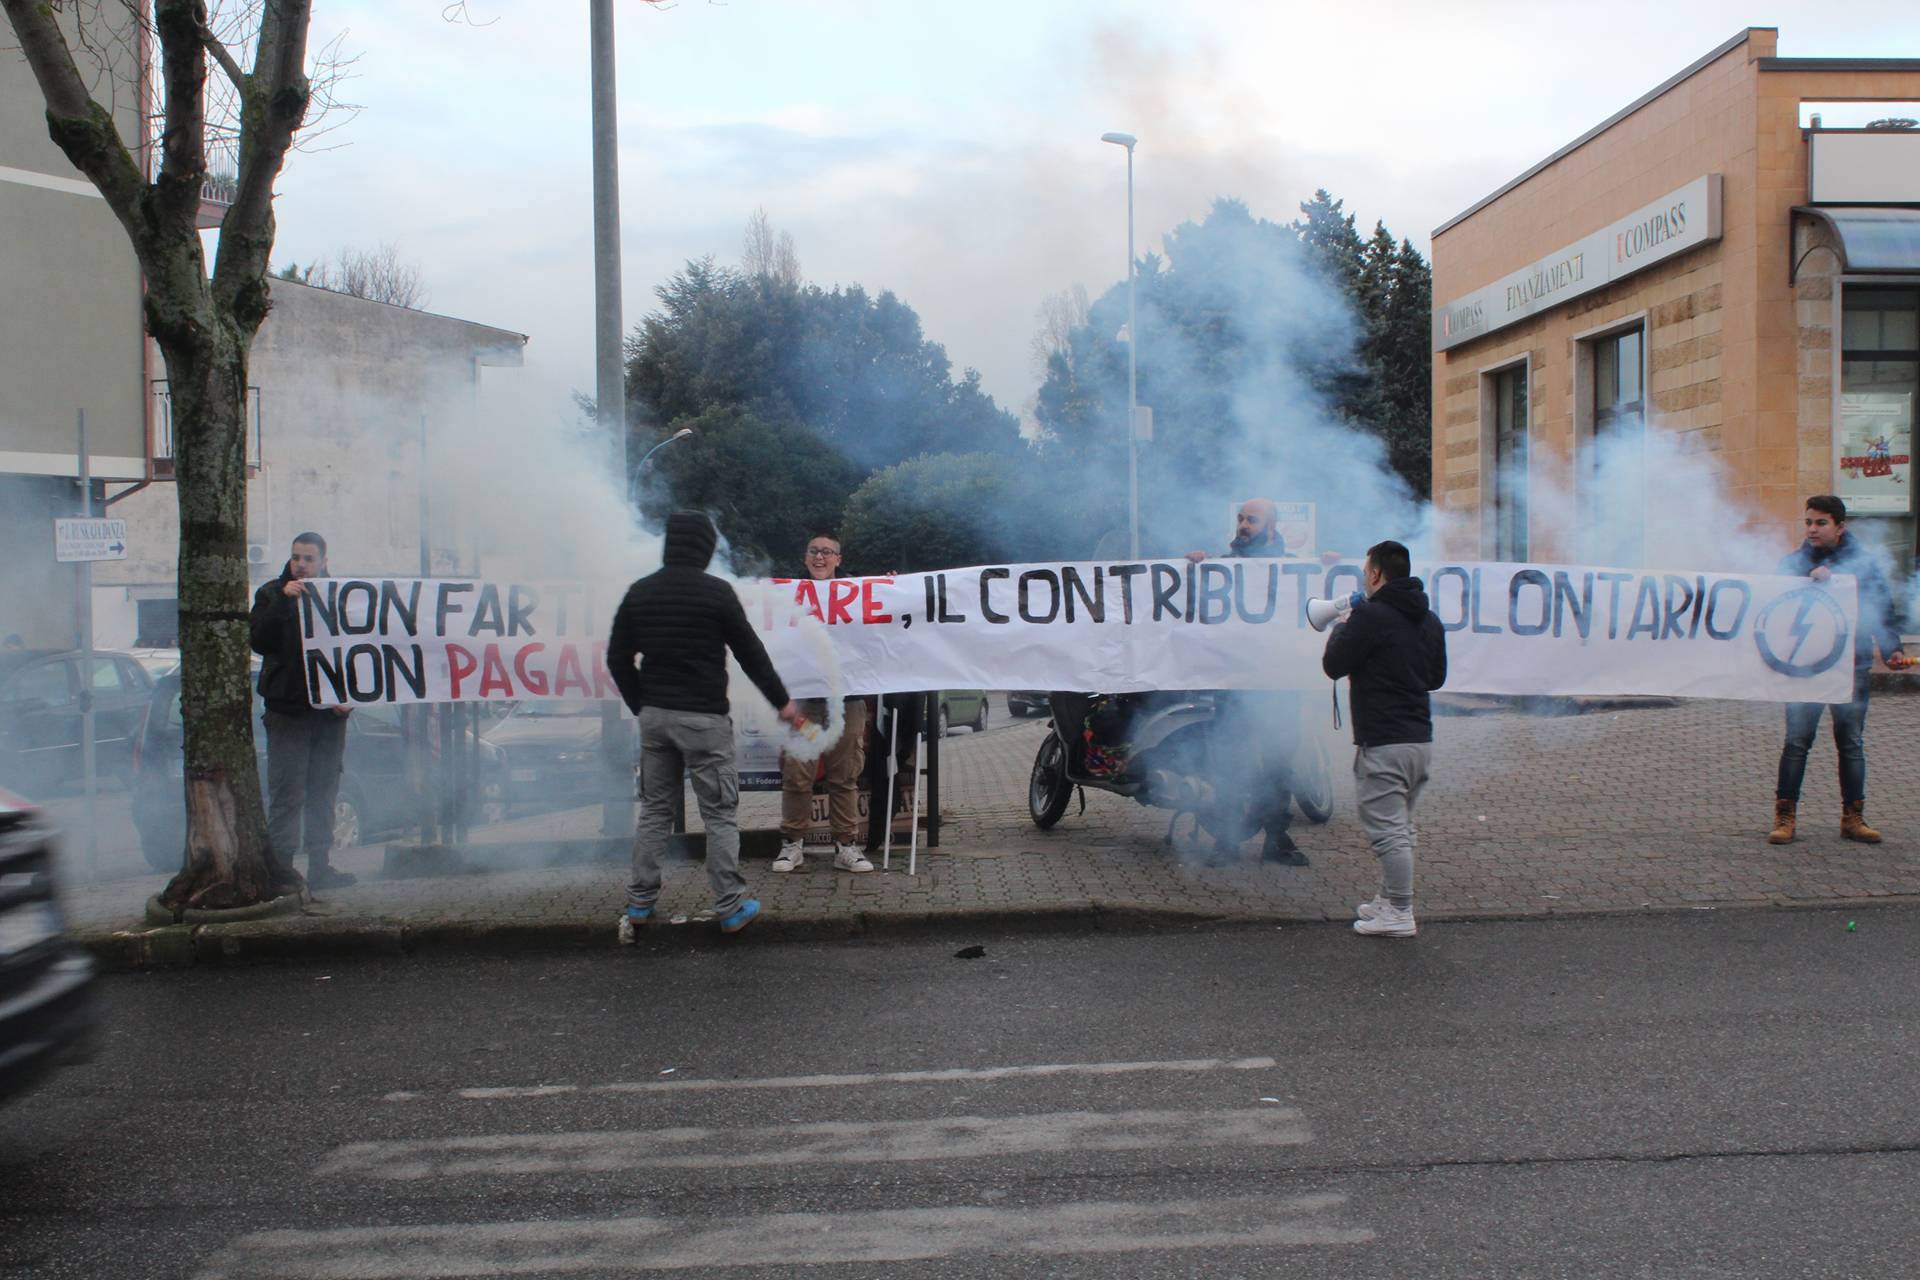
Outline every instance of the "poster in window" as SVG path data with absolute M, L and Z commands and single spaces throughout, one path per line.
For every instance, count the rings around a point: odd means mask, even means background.
M 1911 513 L 1911 459 L 1914 395 L 1910 392 L 1858 392 L 1840 396 L 1840 434 L 1836 489 L 1851 514 L 1884 514 L 1903 515 Z

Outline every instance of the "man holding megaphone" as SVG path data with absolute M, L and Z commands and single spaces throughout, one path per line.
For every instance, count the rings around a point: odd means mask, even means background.
M 1410 551 L 1399 542 L 1383 541 L 1369 549 L 1365 565 L 1365 598 L 1311 602 L 1309 618 L 1319 630 L 1332 623 L 1323 658 L 1324 673 L 1331 679 L 1350 678 L 1357 809 L 1381 868 L 1382 888 L 1371 901 L 1358 906 L 1354 931 L 1369 936 L 1412 937 L 1418 932 L 1413 913 L 1413 809 L 1428 776 L 1432 750 L 1431 691 L 1443 686 L 1447 672 L 1444 630 L 1430 608 L 1422 581 L 1411 576 Z

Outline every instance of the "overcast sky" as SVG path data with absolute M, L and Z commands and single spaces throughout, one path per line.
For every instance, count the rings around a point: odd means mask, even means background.
M 629 330 L 654 304 L 654 288 L 694 256 L 738 261 L 743 223 L 757 205 L 794 238 L 808 280 L 895 291 L 960 367 L 977 367 L 995 398 L 1023 413 L 1038 383 L 1028 349 L 1042 298 L 1078 282 L 1096 296 L 1125 273 L 1125 155 L 1096 141 L 1108 129 L 1138 134 L 1136 197 L 1140 251 L 1223 195 L 1241 198 L 1259 215 L 1285 221 L 1318 185 L 1343 198 L 1366 232 L 1378 218 L 1426 252 L 1431 229 L 1750 24 L 1778 25 L 1782 56 L 1920 56 L 1920 4 L 1896 2 L 1624 5 L 1377 1 L 1366 5 L 1200 0 L 684 0 L 666 9 L 618 0 L 624 308 Z M 424 271 L 433 310 L 530 334 L 527 387 L 564 409 L 568 392 L 594 384 L 587 0 L 470 0 L 476 26 L 443 21 L 441 0 L 319 0 L 315 37 L 341 32 L 359 59 L 341 93 L 364 111 L 288 165 L 280 184 L 278 264 L 389 241 Z

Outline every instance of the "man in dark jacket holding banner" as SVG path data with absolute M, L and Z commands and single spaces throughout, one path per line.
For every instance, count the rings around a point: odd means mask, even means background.
M 276 881 L 294 883 L 294 857 L 303 850 L 307 859 L 306 885 L 315 890 L 349 887 L 357 878 L 330 866 L 337 798 L 344 755 L 347 707 L 322 708 L 311 705 L 305 674 L 299 601 L 308 579 L 329 576 L 325 539 L 316 532 L 301 532 L 292 542 L 289 559 L 281 574 L 256 590 L 250 614 L 250 648 L 263 658 L 257 688 L 266 707 L 262 719 L 267 738 L 268 852 Z
M 1879 844 L 1883 835 L 1864 821 L 1865 768 L 1864 727 L 1870 695 L 1869 680 L 1876 643 L 1888 667 L 1899 670 L 1912 664 L 1903 651 L 1890 590 L 1884 572 L 1870 551 L 1846 531 L 1847 511 L 1842 499 L 1825 493 L 1807 498 L 1803 519 L 1805 538 L 1801 546 L 1781 562 L 1778 572 L 1823 582 L 1836 573 L 1855 576 L 1857 586 L 1858 624 L 1855 634 L 1853 695 L 1851 701 L 1831 706 L 1843 808 L 1840 834 L 1847 840 Z M 1822 703 L 1789 703 L 1786 708 L 1786 735 L 1778 771 L 1774 823 L 1768 842 L 1785 845 L 1795 838 L 1797 810 L 1809 752 L 1825 707 Z
M 685 511 L 668 516 L 660 570 L 633 583 L 615 614 L 606 662 L 628 708 L 639 717 L 642 740 L 640 788 L 641 810 L 636 829 L 626 910 L 619 923 L 620 942 L 632 944 L 635 926 L 651 918 L 661 886 L 660 859 L 665 852 L 684 775 L 690 778 L 705 828 L 707 874 L 722 932 L 739 932 L 759 914 L 759 901 L 746 897 L 746 882 L 739 869 L 734 735 L 727 692 L 727 650 L 787 724 L 801 719 L 731 585 L 705 571 L 717 544 L 717 531 L 704 513 Z
M 1382 889 L 1373 900 L 1358 907 L 1354 931 L 1369 936 L 1412 937 L 1418 932 L 1413 913 L 1413 810 L 1428 776 L 1432 749 L 1431 692 L 1445 684 L 1447 665 L 1444 630 L 1430 609 L 1422 581 L 1411 576 L 1410 551 L 1398 542 L 1384 541 L 1369 549 L 1365 566 L 1366 599 L 1329 633 L 1322 666 L 1329 679 L 1349 678 L 1358 812 L 1382 871 Z
M 1290 835 L 1292 808 L 1291 763 L 1299 740 L 1300 700 L 1295 693 L 1222 691 L 1216 695 L 1220 718 L 1219 749 L 1211 763 L 1216 785 L 1243 803 L 1243 827 L 1214 832 L 1230 849 L 1254 830 L 1264 830 L 1262 860 L 1300 868 L 1311 864 Z M 1287 545 L 1277 523 L 1278 505 L 1269 498 L 1250 498 L 1236 511 L 1235 534 L 1223 558 L 1253 559 L 1289 557 Z M 1195 564 L 1208 558 L 1204 551 L 1192 551 L 1186 557 Z M 1228 852 L 1225 861 L 1238 856 Z

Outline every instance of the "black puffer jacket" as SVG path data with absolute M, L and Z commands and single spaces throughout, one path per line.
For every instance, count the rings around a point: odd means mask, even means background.
M 731 585 L 705 571 L 717 544 L 717 534 L 707 516 L 696 512 L 676 512 L 667 518 L 662 569 L 633 583 L 615 614 L 607 652 L 608 668 L 630 710 L 638 714 L 644 706 L 724 715 L 728 713 L 726 651 L 731 649 L 746 674 L 776 709 L 790 699 Z
M 290 560 L 278 577 L 257 588 L 250 613 L 250 647 L 263 659 L 258 681 L 259 691 L 268 709 L 287 715 L 303 715 L 318 711 L 309 702 L 305 679 L 297 599 L 287 597 L 282 589 L 293 578 Z
M 1322 665 L 1330 679 L 1350 677 L 1354 743 L 1361 747 L 1432 742 L 1430 691 L 1443 686 L 1447 673 L 1444 629 L 1430 609 L 1421 579 L 1411 577 L 1386 583 L 1329 634 Z

